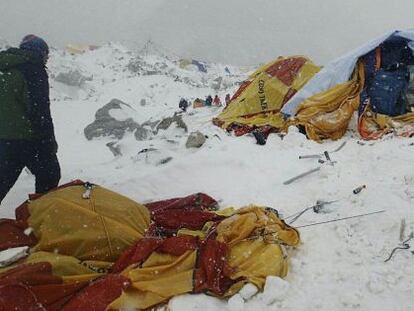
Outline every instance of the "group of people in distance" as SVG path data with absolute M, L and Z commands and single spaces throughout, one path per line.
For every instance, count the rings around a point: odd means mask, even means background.
M 204 107 L 208 107 L 215 106 L 220 107 L 222 106 L 222 102 L 219 96 L 217 95 L 216 94 L 214 98 L 210 95 L 208 95 L 205 100 L 201 100 L 200 98 L 196 98 L 193 103 L 193 107 L 195 108 Z M 183 98 L 182 97 L 179 103 L 179 108 L 184 112 L 186 112 L 188 107 L 190 106 L 191 102 Z M 225 99 L 225 106 L 227 107 L 231 100 L 230 94 L 226 94 Z

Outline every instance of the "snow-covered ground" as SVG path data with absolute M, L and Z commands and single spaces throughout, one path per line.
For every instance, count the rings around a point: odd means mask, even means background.
M 54 50 L 49 65 L 51 87 L 52 111 L 59 148 L 58 156 L 62 167 L 62 183 L 76 178 L 96 183 L 128 196 L 136 201 L 143 202 L 187 195 L 196 192 L 204 192 L 219 200 L 222 207 L 240 207 L 252 203 L 274 207 L 285 217 L 312 205 L 318 200 L 339 200 L 325 208 L 324 213 L 307 212 L 295 222 L 296 226 L 384 210 L 383 213 L 300 229 L 302 243 L 297 249 L 291 250 L 290 271 L 286 279 L 269 278 L 263 293 L 256 293 L 250 286 L 227 301 L 203 295 L 187 295 L 176 297 L 169 302 L 168 307 L 173 311 L 201 310 L 413 310 L 414 276 L 414 240 L 410 250 L 398 250 L 390 261 L 383 262 L 400 242 L 401 220 L 405 219 L 405 240 L 414 229 L 414 139 L 389 136 L 374 142 L 362 142 L 351 129 L 341 141 L 327 141 L 321 144 L 310 141 L 293 129 L 284 137 L 272 133 L 265 146 L 256 145 L 253 136 L 233 137 L 212 124 L 211 119 L 219 113 L 221 107 L 190 109 L 182 116 L 189 132 L 173 126 L 154 135 L 148 140 L 137 141 L 132 133 L 127 133 L 121 140 L 105 137 L 88 141 L 84 135 L 84 128 L 94 121 L 95 112 L 115 97 L 130 105 L 130 110 L 112 110 L 110 115 L 121 120 L 131 117 L 139 124 L 173 115 L 177 110 L 180 97 L 192 99 L 218 93 L 223 101 L 225 93 L 233 93 L 248 73 L 247 69 L 228 66 L 230 73 L 226 72 L 225 65 L 208 64 L 208 74 L 201 73 L 194 67 L 180 68 L 176 60 L 151 51 L 132 52 L 118 45 L 111 44 L 76 57 Z M 25 170 L 0 208 L 0 217 L 13 217 L 15 208 L 34 190 L 34 177 Z M 88 79 L 79 86 L 69 86 L 53 79 L 60 73 L 75 70 Z M 317 159 L 298 159 L 299 155 L 317 154 L 336 149 L 343 141 L 347 144 L 339 151 L 330 155 L 335 165 L 319 164 Z M 206 143 L 199 149 L 186 149 L 185 144 L 189 133 L 197 130 L 208 136 Z M 287 185 L 282 184 L 286 179 L 320 166 L 320 171 Z M 107 146 L 108 142 L 116 142 L 123 156 L 115 157 Z M 361 185 L 367 185 L 359 194 L 353 194 L 352 190 Z M 222 77 L 221 86 L 217 88 L 217 77 Z M 150 148 L 157 149 L 149 152 L 139 152 Z

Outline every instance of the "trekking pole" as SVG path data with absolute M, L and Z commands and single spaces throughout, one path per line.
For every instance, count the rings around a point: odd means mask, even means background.
M 314 154 L 316 155 L 309 155 L 299 156 L 299 159 L 315 158 L 319 159 L 320 157 L 321 159 L 321 155 L 317 154 L 319 155 Z
M 301 174 L 294 177 L 288 180 L 283 183 L 285 185 L 287 185 L 291 183 L 296 180 L 318 171 L 320 170 L 320 167 L 313 169 Z M 319 158 L 318 162 L 322 164 L 325 163 L 326 163 L 332 166 L 336 163 L 336 161 L 332 161 L 328 152 L 329 151 L 324 151 L 323 155 L 325 156 L 326 160 L 322 160 L 319 155 L 317 157 Z M 314 155 L 309 155 L 308 158 L 313 158 L 316 156 Z M 345 144 L 344 142 L 340 147 L 335 150 L 340 150 L 341 146 L 344 146 Z
M 308 171 L 298 175 L 283 182 L 284 185 L 287 185 L 301 178 L 316 172 L 320 170 L 321 168 L 322 167 L 319 167 L 312 169 Z
M 325 155 L 323 154 L 314 154 L 310 155 L 307 155 L 299 156 L 299 159 L 316 158 L 320 158 Z M 334 153 L 339 151 L 345 146 L 347 142 L 345 140 L 341 145 L 334 150 L 329 153 Z M 327 152 L 326 150 L 325 152 Z

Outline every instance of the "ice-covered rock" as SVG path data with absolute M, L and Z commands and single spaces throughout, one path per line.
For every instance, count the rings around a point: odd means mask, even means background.
M 118 120 L 111 115 L 111 110 L 119 110 L 121 111 L 128 108 L 131 109 L 131 106 L 117 99 L 113 99 L 107 104 L 98 110 L 95 115 L 95 121 L 87 126 L 84 130 L 84 134 L 87 139 L 91 140 L 96 137 L 107 136 L 113 137 L 119 139 L 123 138 L 127 131 L 132 132 L 140 128 L 140 125 L 131 118 L 127 118 L 122 120 Z M 144 139 L 145 137 L 144 130 L 140 130 L 140 134 L 135 136 Z
M 177 127 L 183 129 L 186 133 L 188 130 L 187 126 L 184 122 L 181 116 L 182 115 L 176 114 L 174 116 L 165 118 L 161 120 L 161 121 L 156 127 L 156 129 L 157 133 L 159 130 L 165 130 L 169 128 L 173 123 L 175 123 Z

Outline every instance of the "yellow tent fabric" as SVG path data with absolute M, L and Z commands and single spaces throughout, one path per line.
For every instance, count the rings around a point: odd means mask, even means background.
M 193 275 L 196 262 L 196 251 L 188 251 L 181 256 L 174 256 L 155 252 L 146 260 L 142 267 L 127 269 L 123 274 L 129 278 L 132 282 L 132 287 L 128 288 L 120 297 L 111 304 L 108 310 L 137 309 L 145 309 L 161 303 L 176 295 L 193 292 Z
M 367 140 L 380 138 L 385 134 L 392 132 L 399 136 L 409 136 L 414 134 L 414 112 L 409 113 L 402 115 L 394 117 L 388 116 L 383 114 L 375 113 L 368 106 L 364 114 L 360 117 L 359 124 L 359 131 L 362 137 Z
M 269 125 L 276 128 L 281 128 L 284 123 L 283 119 L 279 112 L 283 105 L 321 69 L 310 61 L 310 60 L 302 56 L 293 56 L 288 58 L 280 57 L 276 60 L 257 69 L 241 86 L 234 96 L 229 104 L 223 112 L 212 121 L 224 129 L 228 128 L 233 124 L 252 126 L 260 126 Z
M 94 186 L 89 200 L 82 197 L 85 191 L 84 187 L 80 185 L 65 188 L 51 192 L 29 203 L 30 216 L 28 222 L 39 242 L 32 250 L 33 252 L 43 251 L 76 257 L 80 260 L 96 260 L 114 262 L 126 249 L 143 236 L 149 225 L 150 219 L 149 212 L 146 207 L 123 196 L 99 186 Z
M 231 276 L 232 280 L 243 279 L 236 283 L 226 292 L 225 296 L 230 296 L 235 294 L 246 283 L 251 283 L 255 285 L 261 290 L 264 286 L 266 277 L 270 275 L 274 276 L 285 277 L 288 271 L 288 264 L 285 246 L 297 246 L 300 242 L 300 236 L 297 230 L 287 225 L 277 217 L 274 212 L 265 208 L 260 208 L 252 205 L 233 212 L 233 216 L 222 221 L 217 228 L 217 240 L 228 243 L 230 247 L 230 253 L 228 257 L 228 263 L 235 271 Z
M 347 129 L 349 122 L 360 103 L 360 93 L 364 85 L 364 66 L 359 62 L 351 80 L 347 82 L 336 86 L 324 92 L 315 95 L 307 99 L 299 105 L 295 118 L 286 124 L 286 126 L 295 125 L 301 125 L 305 127 L 307 135 L 310 139 L 317 141 L 328 138 L 334 139 L 338 139 L 342 137 Z
M 65 283 L 88 281 L 93 280 L 109 272 L 112 265 L 126 250 L 142 238 L 149 225 L 150 219 L 149 211 L 146 207 L 120 195 L 99 186 L 94 186 L 88 199 L 84 199 L 85 187 L 81 185 L 72 185 L 48 193 L 28 203 L 30 215 L 28 222 L 38 240 L 38 244 L 31 249 L 30 255 L 18 264 L 47 262 L 51 264 L 53 275 L 62 277 Z M 229 208 L 216 213 L 228 217 L 218 223 L 208 221 L 199 232 L 183 228 L 179 231 L 179 235 L 197 235 L 201 240 L 214 236 L 217 241 L 227 245 L 228 249 L 226 262 L 230 269 L 225 276 L 236 282 L 222 295 L 225 297 L 233 295 L 246 283 L 254 283 L 259 289 L 263 288 L 267 275 L 285 277 L 288 270 L 288 259 L 285 247 L 299 245 L 300 239 L 298 231 L 284 223 L 273 210 L 253 205 L 239 209 Z M 200 266 L 197 262 L 200 249 L 191 249 L 178 256 L 155 251 L 142 263 L 131 265 L 120 273 L 131 281 L 131 286 L 109 305 L 108 310 L 134 309 L 145 309 L 164 302 L 176 295 L 194 292 L 197 272 Z M 17 266 L 13 265 L 1 270 L 0 273 Z
M 179 62 L 179 66 L 182 70 L 183 69 L 189 65 L 193 64 L 192 63 L 192 61 L 187 59 L 180 59 Z
M 288 270 L 288 259 L 283 247 L 288 246 L 297 246 L 300 242 L 300 237 L 298 231 L 287 225 L 277 217 L 275 213 L 265 208 L 253 205 L 234 211 L 230 217 L 222 221 L 216 228 L 218 241 L 229 244 L 229 253 L 227 257 L 227 261 L 234 271 L 229 278 L 236 280 L 242 279 L 236 283 L 223 296 L 229 296 L 235 294 L 246 282 L 251 282 L 261 289 L 265 283 L 266 277 L 270 275 L 284 277 Z M 196 266 L 196 251 L 188 251 L 181 256 L 173 256 L 155 252 L 145 261 L 141 267 L 130 266 L 122 273 L 132 281 L 132 287 L 128 289 L 116 300 L 110 306 L 107 310 L 115 310 L 132 308 L 145 309 L 163 302 L 176 295 L 192 292 L 194 274 Z
M 71 44 L 67 44 L 65 47 L 65 49 L 68 53 L 73 54 L 82 54 L 88 51 L 94 50 L 98 48 L 98 46 L 94 45 L 89 45 Z
M 337 85 L 326 91 L 315 95 L 305 100 L 298 106 L 296 116 L 285 124 L 284 132 L 291 125 L 301 125 L 305 127 L 306 133 L 309 138 L 319 142 L 325 139 L 331 139 L 335 140 L 341 138 L 345 133 L 348 127 L 350 121 L 360 104 L 360 94 L 364 86 L 364 67 L 362 63 L 358 61 L 352 79 L 342 84 Z M 414 133 L 414 113 L 408 113 L 397 117 L 393 117 L 373 112 L 368 105 L 367 109 L 359 119 L 358 129 L 362 138 L 367 139 L 377 139 L 386 133 L 394 130 L 398 134 L 403 136 Z
M 52 267 L 53 274 L 62 277 L 64 282 L 76 282 L 92 280 L 108 272 L 112 264 L 111 262 L 95 261 L 80 261 L 74 257 L 45 252 L 39 251 L 41 252 L 35 252 L 29 255 L 30 256 L 23 261 L 27 264 L 30 263 L 49 262 Z

